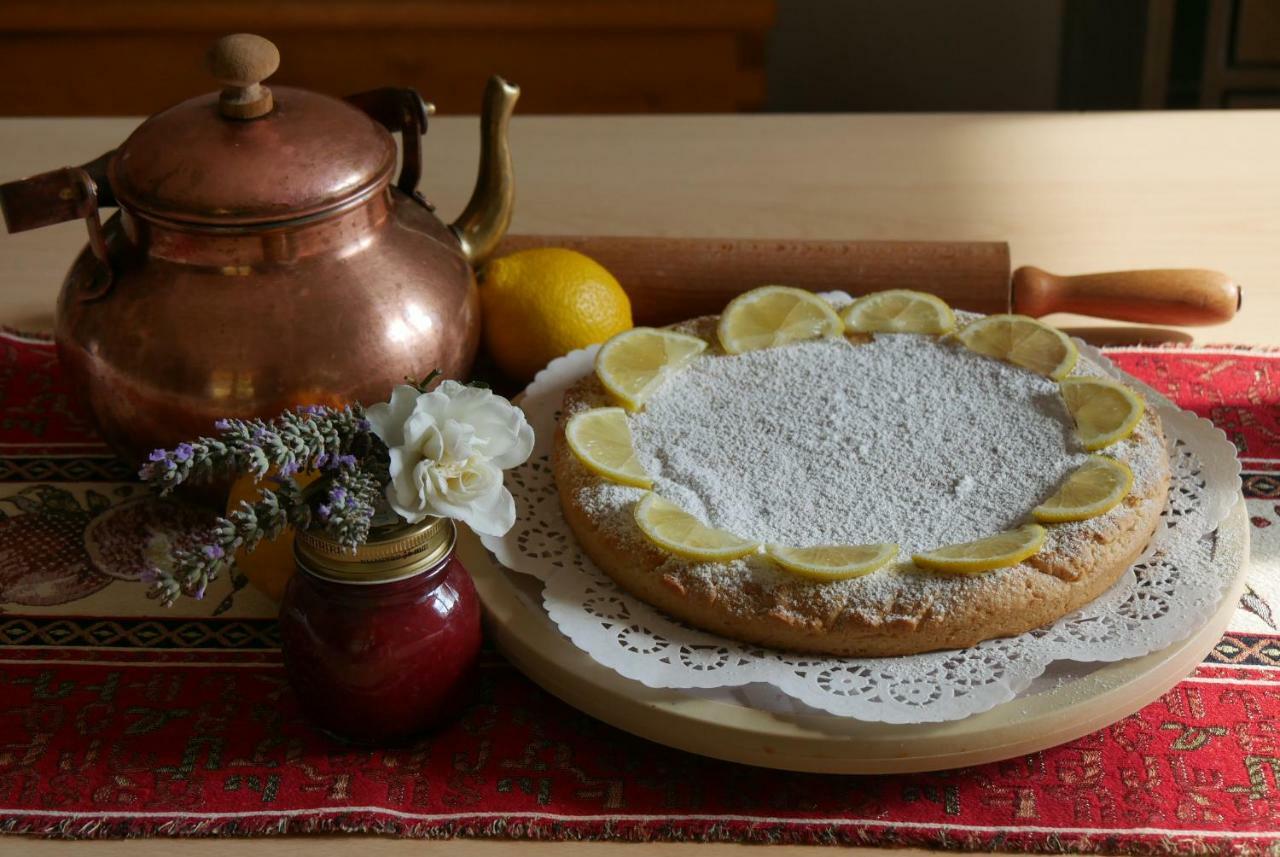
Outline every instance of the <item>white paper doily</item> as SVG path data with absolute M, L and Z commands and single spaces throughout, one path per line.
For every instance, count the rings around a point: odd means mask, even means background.
M 652 688 L 738 688 L 764 682 L 808 707 L 861 720 L 910 724 L 961 719 L 1014 698 L 1056 661 L 1107 662 L 1143 655 L 1185 638 L 1212 614 L 1233 571 L 1215 564 L 1216 529 L 1240 497 L 1239 465 L 1233 446 L 1213 424 L 1175 406 L 1157 392 L 1118 371 L 1099 351 L 1079 342 L 1082 357 L 1141 390 L 1160 415 L 1169 444 L 1173 475 L 1168 506 L 1148 554 L 1097 600 L 1050 626 L 1015 637 L 987 641 L 971 648 L 894 658 L 843 658 L 797 655 L 738 642 L 688 627 L 622 590 L 581 552 L 562 515 L 549 460 L 557 414 L 566 388 L 593 370 L 595 348 L 580 350 L 552 362 L 531 384 L 520 403 L 535 431 L 536 443 L 529 461 L 507 474 L 517 507 L 517 525 L 503 537 L 482 537 L 483 544 L 505 567 L 543 580 L 543 607 L 564 635 L 596 661 Z

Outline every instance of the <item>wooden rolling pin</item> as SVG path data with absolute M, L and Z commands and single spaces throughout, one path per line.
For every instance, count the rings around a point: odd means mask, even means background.
M 718 313 L 734 295 L 763 284 L 785 284 L 816 291 L 842 290 L 855 295 L 890 288 L 910 288 L 933 292 L 956 308 L 986 313 L 1015 312 L 1037 317 L 1058 311 L 1149 324 L 1196 326 L 1222 323 L 1233 318 L 1241 303 L 1241 288 L 1223 273 L 1198 269 L 1139 270 L 1060 277 L 1029 265 L 1011 273 L 1009 247 L 1003 242 L 828 241 L 536 235 L 513 235 L 503 240 L 498 255 L 534 247 L 555 246 L 576 249 L 599 261 L 615 275 L 631 298 L 636 324 L 663 324 L 698 315 Z

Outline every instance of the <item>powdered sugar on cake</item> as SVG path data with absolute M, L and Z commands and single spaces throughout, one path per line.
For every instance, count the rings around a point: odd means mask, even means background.
M 898 543 L 905 554 L 982 537 L 1015 526 L 1087 457 L 1073 435 L 1072 422 L 1053 381 L 999 361 L 956 352 L 961 347 L 931 336 L 884 335 L 863 346 L 833 339 L 700 360 L 665 384 L 630 422 L 637 451 L 658 492 L 709 523 L 745 537 L 790 545 Z
M 841 582 L 803 584 L 814 601 L 888 621 L 927 602 L 936 616 L 957 598 L 979 597 L 982 589 L 1001 586 L 1009 574 L 1038 573 L 1016 568 L 960 577 L 920 573 L 910 563 L 910 553 L 982 537 L 1027 522 L 1031 508 L 1049 496 L 1086 458 L 1055 382 L 1015 366 L 979 355 L 946 338 L 894 333 L 858 345 L 839 337 L 732 356 L 707 354 L 665 384 L 630 421 L 636 450 L 658 493 L 712 525 L 761 541 L 795 545 L 895 542 L 903 548 L 897 563 L 870 575 Z M 758 556 L 727 563 L 691 564 L 672 556 L 667 565 L 726 593 L 738 585 L 798 587 L 799 581 Z M 641 539 L 629 517 L 643 490 L 598 482 L 578 495 L 600 527 Z M 1162 445 L 1144 442 L 1142 426 L 1134 437 L 1104 450 L 1133 468 L 1137 494 L 1163 473 Z M 1051 527 L 1046 549 L 1062 547 L 1103 527 L 1117 510 L 1088 521 Z M 1075 374 L 1103 374 L 1082 361 Z

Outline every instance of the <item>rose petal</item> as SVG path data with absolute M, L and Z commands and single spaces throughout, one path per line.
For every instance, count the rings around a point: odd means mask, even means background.
M 460 396 L 471 390 L 483 390 L 483 388 L 470 387 L 453 379 L 445 379 L 440 383 L 436 389 L 443 393 L 447 398 L 451 400 Z
M 491 459 L 495 466 L 505 470 L 523 464 L 530 457 L 535 441 L 535 435 L 531 426 L 526 420 L 522 411 L 517 408 L 513 408 L 519 416 L 519 421 L 515 441 L 504 455 L 496 456 Z
M 409 462 L 402 448 L 394 448 L 389 451 L 391 481 L 386 490 L 387 497 L 394 510 L 411 523 L 421 520 L 426 514 L 423 501 L 423 494 L 415 478 L 416 461 Z
M 415 457 L 425 456 L 439 461 L 443 453 L 440 436 L 442 422 L 420 400 L 405 422 L 402 445 L 404 449 L 412 450 Z
M 392 485 L 388 484 L 386 491 L 387 500 L 392 509 L 407 523 L 418 523 L 427 517 L 430 512 L 426 510 L 413 508 L 405 506 L 398 502 Z
M 447 476 L 443 470 L 428 462 L 420 465 L 427 476 L 423 481 L 428 504 L 440 514 L 450 517 L 459 518 L 465 514 L 468 507 L 487 496 L 502 480 L 501 472 L 479 458 L 468 461 L 462 473 Z
M 472 447 L 503 469 L 524 463 L 532 448 L 533 434 L 522 412 L 507 401 L 488 390 L 464 387 L 451 402 L 450 417 L 474 426 L 476 439 Z
M 443 454 L 439 460 L 451 462 L 468 460 L 474 456 L 473 445 L 476 434 L 476 429 L 473 425 L 450 418 L 444 423 L 442 431 Z
M 482 535 L 501 536 L 510 530 L 515 521 L 515 509 L 513 497 L 502 484 L 498 483 L 488 494 L 480 498 L 467 507 L 465 515 L 460 515 L 459 519 L 477 533 Z
M 375 435 L 389 447 L 401 446 L 404 442 L 403 426 L 415 407 L 416 401 L 420 394 L 416 388 L 408 385 L 398 385 L 393 389 L 389 402 L 375 404 L 365 410 L 365 416 L 369 421 Z

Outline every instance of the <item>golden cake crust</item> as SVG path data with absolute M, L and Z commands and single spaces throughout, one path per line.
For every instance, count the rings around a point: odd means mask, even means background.
M 643 537 L 629 513 L 641 491 L 616 487 L 635 498 L 604 507 L 597 501 L 603 480 L 586 469 L 569 450 L 563 431 L 564 420 L 582 410 L 614 403 L 593 374 L 567 390 L 553 452 L 554 473 L 565 518 L 587 556 L 629 593 L 696 627 L 742 641 L 787 650 L 849 656 L 891 656 L 970 646 L 987 639 L 1018 634 L 1050 623 L 1092 601 L 1111 586 L 1142 553 L 1157 526 L 1167 498 L 1170 475 L 1159 418 L 1150 407 L 1127 444 L 1159 446 L 1159 468 L 1113 510 L 1089 521 L 1053 527 L 1044 548 L 1030 560 L 1013 567 L 976 575 L 940 575 L 921 571 L 882 580 L 874 590 L 856 580 L 842 584 L 818 583 L 783 573 L 719 574 L 713 565 L 677 559 Z M 685 323 L 680 329 L 707 337 L 716 319 L 708 318 Z

